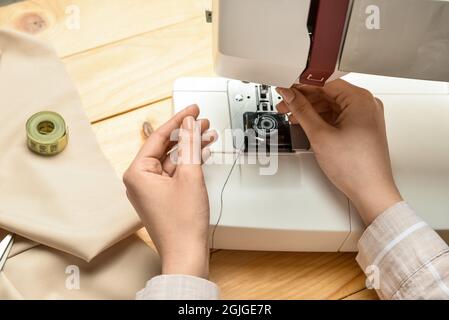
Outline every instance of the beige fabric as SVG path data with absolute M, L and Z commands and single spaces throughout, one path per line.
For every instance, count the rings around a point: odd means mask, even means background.
M 139 220 L 131 205 L 127 201 L 123 185 L 99 148 L 89 122 L 82 110 L 79 96 L 52 48 L 29 36 L 12 31 L 0 30 L 0 117 L 2 124 L 0 139 L 0 226 L 0 238 L 9 232 L 22 236 L 17 238 L 5 266 L 4 272 L 0 274 L 0 298 L 134 298 L 136 291 L 150 278 L 159 272 L 159 262 L 155 254 L 134 236 L 116 245 L 120 241 L 128 237 L 139 228 Z M 26 148 L 25 123 L 32 114 L 43 110 L 56 111 L 64 117 L 69 127 L 69 145 L 61 155 L 48 158 L 35 155 Z M 81 272 L 81 290 L 65 290 L 66 267 L 71 264 L 77 265 Z
M 137 237 L 133 235 L 100 254 L 89 263 L 79 258 L 42 245 L 10 257 L 6 263 L 4 271 L 0 273 L 0 299 L 126 299 L 130 300 L 135 298 L 136 293 L 150 277 L 160 273 L 160 266 L 158 257 L 148 246 Z M 18 239 L 20 247 L 23 239 Z
M 61 63 L 51 48 L 44 45 L 33 38 L 12 32 L 0 31 L 0 49 L 2 53 L 0 59 L 0 118 L 2 122 L 0 141 L 2 152 L 0 159 L 0 227 L 35 241 L 75 255 L 88 261 L 118 240 L 125 237 L 138 227 L 139 219 L 124 196 L 124 188 L 113 172 L 112 168 L 100 151 L 89 123 L 81 107 L 80 99 Z M 47 158 L 33 154 L 25 146 L 25 124 L 30 115 L 43 110 L 56 111 L 64 117 L 69 127 L 70 140 L 67 149 L 61 154 L 55 157 Z
M 389 209 L 376 219 L 372 225 L 367 229 L 359 242 L 359 252 L 357 260 L 363 270 L 374 280 L 373 265 L 378 271 L 378 285 L 377 292 L 382 299 L 449 299 L 449 247 L 438 235 L 435 231 L 419 218 L 407 203 L 401 202 Z M 372 282 L 376 287 L 376 281 Z

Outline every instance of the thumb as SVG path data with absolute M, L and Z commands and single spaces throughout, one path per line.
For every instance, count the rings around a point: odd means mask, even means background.
M 201 125 L 191 116 L 187 116 L 183 121 L 179 134 L 179 145 L 178 166 L 177 171 L 181 174 L 196 172 L 197 170 L 201 170 L 202 158 L 201 140 L 202 138 L 201 129 Z
M 291 113 L 294 117 L 299 123 L 304 130 L 310 140 L 317 131 L 327 130 L 329 126 L 322 118 L 317 112 L 309 101 L 298 89 L 294 88 L 289 89 L 283 88 L 278 88 L 277 91 L 282 97 L 285 104 Z

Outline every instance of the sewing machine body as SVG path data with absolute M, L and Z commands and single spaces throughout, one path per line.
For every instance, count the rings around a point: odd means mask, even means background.
M 299 83 L 321 86 L 328 81 L 338 78 L 349 72 L 355 72 L 405 78 L 445 81 L 449 82 L 449 1 L 444 0 L 423 1 L 419 0 L 236 0 L 213 0 L 212 16 L 213 28 L 213 54 L 216 73 L 223 77 L 276 86 L 289 87 L 294 83 Z
M 243 123 L 242 115 L 246 112 L 256 111 L 256 84 L 244 84 L 239 81 L 222 78 L 182 78 L 175 82 L 173 96 L 174 110 L 178 111 L 191 104 L 197 103 L 201 109 L 200 117 L 211 119 L 211 127 L 220 133 L 219 141 L 212 147 L 212 159 L 204 167 L 211 208 L 211 231 L 218 222 L 213 242 L 215 248 L 230 249 L 280 251 L 357 251 L 357 241 L 365 228 L 356 211 L 345 195 L 338 191 L 323 174 L 316 161 L 313 152 L 303 147 L 289 152 L 278 152 L 277 170 L 273 173 L 266 164 L 261 164 L 257 152 L 244 152 L 229 129 L 239 129 L 239 123 Z M 416 209 L 418 213 L 448 241 L 449 235 L 449 150 L 447 139 L 449 135 L 449 83 L 400 79 L 356 74 L 351 74 L 344 77 L 349 81 L 370 90 L 384 101 L 388 135 L 395 178 L 404 198 Z M 271 90 L 273 102 L 280 102 L 280 97 Z
M 211 126 L 220 133 L 220 139 L 212 148 L 212 163 L 204 166 L 211 207 L 211 226 L 218 225 L 212 244 L 216 248 L 258 250 L 312 251 L 355 251 L 357 242 L 365 227 L 348 199 L 331 184 L 320 169 L 304 133 L 299 126 L 289 126 L 274 107 L 281 99 L 272 86 L 289 87 L 295 83 L 323 86 L 326 82 L 343 76 L 349 72 L 359 72 L 406 78 L 449 81 L 449 1 L 395 0 L 214 0 L 211 15 L 213 26 L 213 52 L 215 71 L 221 78 L 183 78 L 175 82 L 173 98 L 175 112 L 194 102 L 201 107 L 201 116 L 211 120 Z M 345 75 L 348 81 L 368 89 L 384 101 L 388 135 L 395 178 L 403 196 L 427 222 L 449 241 L 449 83 L 353 74 Z M 275 173 L 261 158 L 261 145 L 276 141 L 274 153 L 270 147 L 270 154 L 276 154 Z M 240 140 L 235 132 L 251 132 L 251 136 Z M 279 134 L 273 137 L 267 128 L 275 128 Z

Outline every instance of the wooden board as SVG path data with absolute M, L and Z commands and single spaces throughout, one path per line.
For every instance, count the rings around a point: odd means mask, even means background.
M 212 76 L 211 26 L 205 23 L 204 18 L 195 18 L 186 21 L 107 45 L 64 59 L 68 70 L 77 85 L 83 100 L 84 107 L 90 120 L 94 122 L 170 97 L 173 83 L 177 78 L 185 76 Z
M 4 7 L 0 11 L 0 27 L 5 26 L 23 30 L 16 20 L 38 12 L 42 16 L 54 16 L 51 23 L 41 30 L 33 31 L 38 36 L 49 40 L 64 55 L 71 54 L 63 60 L 81 95 L 86 112 L 90 120 L 94 122 L 170 97 L 172 84 L 175 79 L 184 76 L 212 76 L 211 26 L 205 22 L 203 10 L 204 1 L 196 0 L 175 1 L 171 0 L 160 1 L 156 0 L 108 1 L 109 6 L 103 1 L 54 1 L 27 1 Z M 69 4 L 80 6 L 83 27 L 79 30 L 72 31 L 65 28 L 63 18 L 59 16 Z M 106 17 L 117 17 L 111 27 L 121 31 L 112 33 L 104 30 L 108 26 L 94 21 Z M 101 16 L 96 8 L 107 8 Z M 127 12 L 124 16 L 121 11 Z
M 377 294 L 374 290 L 364 289 L 360 291 L 349 296 L 343 299 L 346 300 L 378 300 L 379 298 Z
M 142 123 L 148 119 L 156 129 L 172 115 L 171 96 L 171 84 L 177 77 L 195 75 L 208 76 L 212 74 L 211 42 L 211 26 L 204 23 L 203 7 L 209 0 L 35 0 L 20 2 L 0 8 L 0 26 L 28 32 L 51 42 L 56 48 L 81 94 L 84 106 L 105 156 L 111 161 L 119 177 L 126 170 L 144 140 L 141 130 Z M 372 291 L 364 290 L 365 277 L 355 261 L 355 254 L 331 253 L 290 253 L 229 251 L 221 250 L 214 254 L 211 261 L 211 280 L 216 281 L 222 290 L 223 298 L 234 299 L 371 299 L 376 298 Z M 76 30 L 67 29 L 67 15 L 65 11 L 69 5 L 75 5 L 81 12 L 81 28 Z M 138 235 L 152 247 L 151 240 L 145 230 L 141 230 Z
M 212 256 L 211 265 L 211 280 L 216 282 L 222 290 L 223 298 L 228 299 L 339 299 L 364 288 L 364 275 L 356 263 L 354 254 L 338 253 L 288 253 L 266 252 L 228 251 L 219 251 Z
M 60 56 L 63 57 L 115 42 L 197 17 L 204 16 L 205 0 L 199 0 L 94 0 L 35 0 L 15 3 L 1 8 L 0 13 L 0 28 L 9 28 L 33 34 L 39 37 L 50 41 L 55 47 Z M 76 15 L 79 15 L 79 29 L 76 25 Z
M 98 141 L 102 150 L 105 155 L 111 162 L 115 168 L 118 175 L 121 177 L 134 158 L 143 143 L 145 138 L 142 131 L 142 126 L 145 121 L 149 121 L 155 129 L 168 120 L 171 116 L 173 112 L 171 99 L 167 99 L 143 108 L 94 124 L 93 128 L 97 136 Z

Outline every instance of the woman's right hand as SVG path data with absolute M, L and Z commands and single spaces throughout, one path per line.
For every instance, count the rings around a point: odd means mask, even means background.
M 322 88 L 307 86 L 295 86 L 289 89 L 279 88 L 278 91 L 284 100 L 278 105 L 278 111 L 282 113 L 291 113 L 290 121 L 299 123 L 305 131 L 310 141 L 317 160 L 321 168 L 334 185 L 347 195 L 359 212 L 362 218 L 367 225 L 371 224 L 377 216 L 393 205 L 403 200 L 393 179 L 384 118 L 383 104 L 368 91 L 350 84 L 342 80 L 337 80 L 327 84 Z

